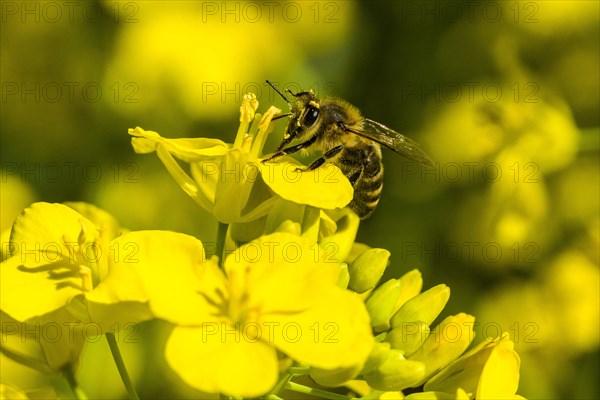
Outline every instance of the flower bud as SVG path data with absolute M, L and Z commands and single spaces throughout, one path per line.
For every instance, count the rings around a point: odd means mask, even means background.
M 349 267 L 350 279 L 349 288 L 358 293 L 363 293 L 375 287 L 381 278 L 388 264 L 388 260 L 390 256 L 390 252 L 384 249 L 373 248 L 364 252 L 353 261 Z
M 348 286 L 348 282 L 349 284 L 350 277 L 347 264 L 343 263 L 345 264 L 341 264 L 340 269 L 340 273 L 337 284 L 339 288 L 346 289 Z
M 274 232 L 278 232 L 289 233 L 300 236 L 301 232 L 301 227 L 299 223 L 291 221 L 292 220 L 285 220 L 278 226 Z
M 386 338 L 386 342 L 390 343 L 392 348 L 402 350 L 407 358 L 416 351 L 423 343 L 427 338 L 429 336 L 430 330 L 429 326 L 425 323 L 421 321 L 415 321 L 411 322 L 404 322 L 390 331 Z
M 407 301 L 416 296 L 421 292 L 422 287 L 423 283 L 422 276 L 420 270 L 415 269 L 408 272 L 401 277 L 399 279 L 402 289 L 402 291 L 394 309 L 394 313 L 400 309 Z
M 373 371 L 381 364 L 385 361 L 387 353 L 391 348 L 389 343 L 381 342 L 376 342 L 373 347 L 361 372 L 363 374 L 365 374 Z
M 346 382 L 355 378 L 361 370 L 362 366 L 363 365 L 359 364 L 358 365 L 330 370 L 326 370 L 317 368 L 310 368 L 310 376 L 320 385 L 328 387 L 336 387 L 344 385 Z
M 429 326 L 443 309 L 449 299 L 450 293 L 450 288 L 444 284 L 440 284 L 422 293 L 406 302 L 393 316 L 391 320 L 391 324 L 394 328 L 405 322 L 423 321 Z
M 394 279 L 391 279 L 373 291 L 372 295 L 367 300 L 365 304 L 371 318 L 371 325 L 376 332 L 382 332 L 388 330 L 390 326 L 390 319 L 393 309 L 400 294 L 401 288 L 398 280 Z
M 392 349 L 386 352 L 384 361 L 378 365 L 376 369 L 368 373 L 364 374 L 364 378 L 370 386 L 377 390 L 388 391 L 397 391 L 414 386 L 423 379 L 425 372 L 425 366 L 422 362 L 405 359 L 401 351 Z
M 424 379 L 419 382 L 419 385 L 425 382 L 427 378 L 443 368 L 463 353 L 472 341 L 474 336 L 473 330 L 474 322 L 474 317 L 465 313 L 461 313 L 456 315 L 447 317 L 433 330 L 420 348 L 409 358 L 414 361 L 422 361 L 425 365 L 425 370 Z

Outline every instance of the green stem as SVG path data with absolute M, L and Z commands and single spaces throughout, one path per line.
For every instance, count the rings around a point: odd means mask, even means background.
M 108 332 L 107 331 L 106 336 L 113 358 L 119 373 L 122 381 L 127 391 L 129 398 L 133 400 L 139 400 L 139 397 L 132 383 L 125 365 L 120 351 L 115 337 L 114 333 Z
M 270 392 L 269 395 L 275 395 L 279 394 L 279 393 L 291 379 L 293 376 L 293 374 L 287 374 L 283 376 L 282 377 L 276 385 Z
M 3 355 L 19 364 L 23 365 L 45 374 L 51 374 L 55 372 L 48 364 L 23 353 L 9 349 L 5 346 L 1 346 L 0 351 Z
M 308 375 L 310 371 L 310 368 L 307 366 L 299 366 L 295 367 L 290 367 L 288 371 L 289 371 L 290 374 L 297 375 Z
M 229 225 L 224 223 L 219 222 L 217 230 L 217 255 L 219 258 L 219 264 L 222 268 L 224 266 L 225 250 L 225 245 L 227 233 Z
M 79 386 L 75 377 L 72 367 L 69 365 L 63 370 L 63 374 L 68 383 L 68 384 L 77 400 L 87 400 L 88 398 L 84 392 Z
M 332 400 L 345 400 L 356 399 L 356 398 L 325 391 L 323 390 L 310 387 L 292 382 L 288 382 L 285 386 L 285 389 L 314 396 Z

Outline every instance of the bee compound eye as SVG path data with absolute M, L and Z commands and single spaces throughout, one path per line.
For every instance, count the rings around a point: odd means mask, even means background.
M 318 118 L 320 113 L 319 109 L 318 109 L 314 107 L 310 107 L 307 111 L 304 119 L 304 123 L 306 127 L 310 127 L 311 126 L 316 122 Z

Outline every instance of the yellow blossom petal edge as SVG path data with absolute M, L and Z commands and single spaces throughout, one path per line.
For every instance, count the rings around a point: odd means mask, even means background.
M 339 264 L 326 258 L 326 254 L 318 244 L 308 239 L 288 233 L 279 232 L 263 236 L 254 241 L 244 245 L 228 256 L 225 262 L 225 270 L 231 283 L 231 291 L 237 293 L 249 292 L 247 300 L 250 306 L 259 307 L 263 313 L 304 311 L 320 300 L 318 296 L 336 286 L 339 273 Z
M 279 349 L 301 363 L 327 370 L 342 368 L 362 367 L 373 348 L 374 342 L 370 327 L 369 316 L 362 301 L 356 294 L 334 286 L 326 295 L 321 297 L 319 303 L 304 312 L 296 314 L 287 314 L 283 313 L 273 317 L 282 327 L 286 327 L 284 335 L 274 335 L 274 344 Z M 307 296 L 313 295 L 308 291 Z
M 258 164 L 264 181 L 273 191 L 284 199 L 324 209 L 342 208 L 349 204 L 353 196 L 353 189 L 350 183 L 339 168 L 332 164 L 326 164 L 312 171 L 302 171 L 297 168 L 306 168 L 299 164 L 287 162 L 277 163 L 262 163 Z
M 91 287 L 91 275 L 78 267 L 94 259 L 96 255 L 89 253 L 83 254 L 74 250 L 82 244 L 88 244 L 99 235 L 95 225 L 72 209 L 62 204 L 34 203 L 17 218 L 13 226 L 11 237 L 12 256 L 0 265 L 0 308 L 16 320 L 23 321 L 49 313 L 69 304 L 70 301 L 87 287 Z M 95 246 L 86 246 L 89 251 Z
M 166 350 L 166 359 L 173 370 L 189 385 L 199 390 L 210 393 L 221 393 L 232 396 L 249 397 L 257 397 L 269 391 L 276 384 L 278 373 L 278 367 L 275 349 L 262 342 L 253 340 L 242 335 L 231 326 L 228 330 L 220 329 L 216 332 L 212 330 L 213 324 L 207 324 L 203 327 L 191 328 L 176 327 L 168 340 Z
M 92 291 L 86 294 L 91 314 L 102 311 L 101 306 L 114 305 L 125 302 L 147 303 L 155 316 L 184 323 L 191 320 L 200 304 L 204 304 L 197 294 L 199 278 L 203 272 L 205 257 L 203 247 L 200 241 L 188 235 L 166 231 L 139 231 L 126 234 L 111 242 L 111 271 L 108 277 Z M 128 322 L 137 322 L 136 308 L 131 308 Z
M 146 154 L 154 152 L 158 144 L 162 145 L 172 154 L 176 157 L 184 161 L 189 162 L 199 161 L 208 157 L 220 157 L 227 153 L 229 146 L 221 140 L 208 138 L 189 138 L 169 139 L 161 137 L 157 132 L 151 131 L 147 131 L 139 127 L 127 131 L 132 137 L 132 145 L 137 154 Z
M 443 369 L 429 380 L 424 386 L 425 390 L 452 392 L 458 388 L 462 388 L 471 393 L 477 393 L 477 398 L 512 398 L 515 394 L 518 387 L 520 362 L 518 356 L 514 350 L 514 345 L 506 333 L 495 339 L 487 339 L 482 342 Z

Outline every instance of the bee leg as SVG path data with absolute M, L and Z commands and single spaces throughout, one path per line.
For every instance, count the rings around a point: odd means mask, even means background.
M 313 162 L 306 168 L 296 168 L 295 172 L 296 171 L 308 171 L 313 170 L 317 168 L 344 149 L 344 145 L 339 145 L 329 150 L 323 154 L 323 156 Z
M 310 146 L 317 140 L 317 136 L 312 136 L 309 140 L 290 147 L 277 152 L 268 158 L 263 160 L 262 159 L 262 163 L 268 162 L 276 158 L 286 155 L 295 153 L 305 148 Z
M 357 181 L 358 181 L 362 174 L 364 169 L 362 166 L 359 167 L 351 171 L 346 176 L 347 178 L 350 182 L 353 187 Z

